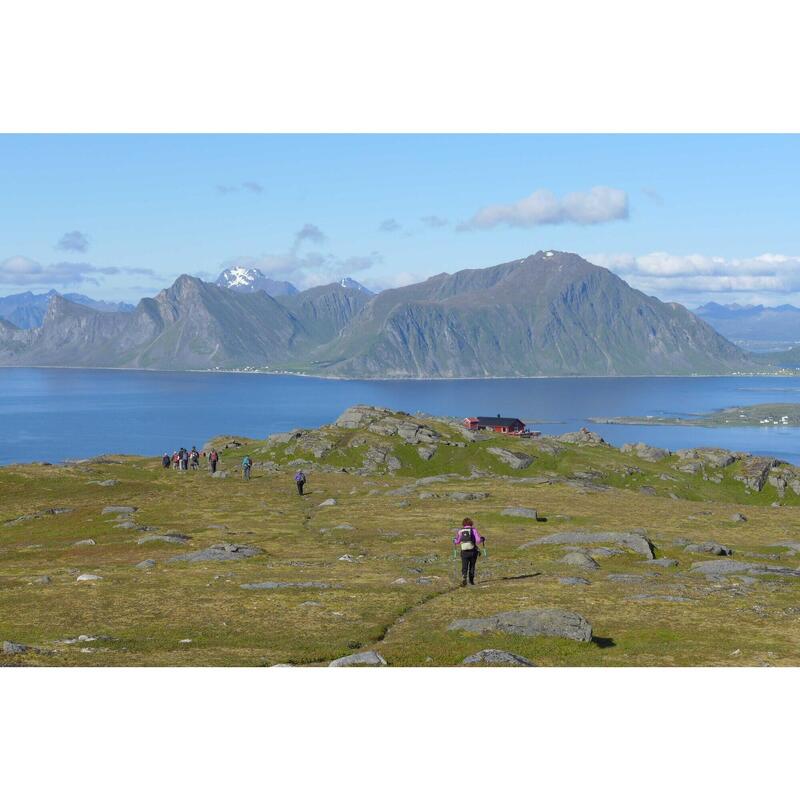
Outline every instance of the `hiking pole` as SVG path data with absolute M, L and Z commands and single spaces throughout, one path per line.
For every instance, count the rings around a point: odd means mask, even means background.
M 453 571 L 453 579 L 455 583 L 458 579 L 458 560 L 457 551 L 454 546 L 452 551 Z

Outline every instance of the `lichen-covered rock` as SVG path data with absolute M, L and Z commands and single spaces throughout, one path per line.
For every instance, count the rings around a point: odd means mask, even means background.
M 560 442 L 594 446 L 606 444 L 605 440 L 598 434 L 584 427 L 577 431 L 564 433 L 554 437 L 553 438 Z
M 196 552 L 178 555 L 169 559 L 170 562 L 174 562 L 185 561 L 190 562 L 239 560 L 261 554 L 263 550 L 257 547 L 225 543 L 221 543 Z
M 528 454 L 509 450 L 504 448 L 494 447 L 489 447 L 488 452 L 496 456 L 502 462 L 513 469 L 525 469 L 533 463 L 534 457 Z
M 578 613 L 557 609 L 527 609 L 527 610 L 504 612 L 489 617 L 476 619 L 457 619 L 449 625 L 448 630 L 460 630 L 480 634 L 498 632 L 526 636 L 547 636 L 565 638 L 583 642 L 592 641 L 592 628 L 588 621 Z
M 658 462 L 670 456 L 670 451 L 662 448 L 654 447 L 640 442 L 638 443 L 632 443 L 624 444 L 620 449 L 622 453 L 632 454 L 644 460 L 651 462 Z
M 527 518 L 535 520 L 538 519 L 537 511 L 534 509 L 522 507 L 507 507 L 502 510 L 501 515 L 506 516 Z
M 528 659 L 513 653 L 496 649 L 484 649 L 465 658 L 461 663 L 465 665 L 513 666 L 529 667 L 533 667 L 536 665 Z
M 684 552 L 693 553 L 707 553 L 719 556 L 730 556 L 734 553 L 731 548 L 712 541 L 698 543 L 693 543 L 684 547 Z
M 533 546 L 551 544 L 560 544 L 581 545 L 601 543 L 613 543 L 643 555 L 649 560 L 653 559 L 653 547 L 651 542 L 642 534 L 634 532 L 562 532 L 548 535 L 537 540 L 521 545 L 523 549 Z
M 597 570 L 599 567 L 598 563 L 592 558 L 583 552 L 577 551 L 567 553 L 560 561 L 565 564 L 583 569 Z
M 367 652 L 351 654 L 330 662 L 328 667 L 372 666 L 386 666 L 387 662 L 380 654 L 374 651 L 367 651 Z

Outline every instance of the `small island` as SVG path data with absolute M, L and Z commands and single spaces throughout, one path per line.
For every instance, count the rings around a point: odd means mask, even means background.
M 685 417 L 653 416 L 609 417 L 611 418 L 593 417 L 588 420 L 596 424 L 641 425 L 656 425 L 713 427 L 800 426 L 800 404 L 780 403 L 778 404 L 758 404 L 746 406 L 736 406 L 703 414 L 692 415 Z

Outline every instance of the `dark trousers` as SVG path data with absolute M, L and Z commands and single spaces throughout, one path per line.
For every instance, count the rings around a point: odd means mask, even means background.
M 298 491 L 299 495 L 303 495 L 304 491 L 304 481 L 297 481 L 296 484 Z
M 246 465 L 243 469 L 243 474 L 244 478 L 249 480 L 250 478 L 250 473 L 251 467 Z
M 216 473 L 217 461 L 213 460 L 211 461 L 210 462 L 210 467 L 211 473 Z
M 478 549 L 475 548 L 471 550 L 461 551 L 462 567 L 462 579 L 466 581 L 468 579 L 470 583 L 474 583 L 476 562 L 478 557 Z

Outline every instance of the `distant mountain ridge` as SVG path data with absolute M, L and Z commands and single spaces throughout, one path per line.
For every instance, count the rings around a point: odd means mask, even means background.
M 757 305 L 721 304 L 710 302 L 696 309 L 694 313 L 704 320 L 720 333 L 733 341 L 744 345 L 753 344 L 769 345 L 770 343 L 781 344 L 800 342 L 800 308 L 788 304 L 772 307 Z
M 0 297 L 0 317 L 23 329 L 39 327 L 42 323 L 50 298 L 59 293 L 54 290 L 48 292 L 36 294 L 29 291 L 17 294 Z M 132 311 L 134 306 L 128 303 L 103 301 L 95 300 L 84 295 L 73 293 L 66 293 L 62 296 L 75 303 L 104 312 L 121 311 Z
M 25 331 L 8 324 L 0 326 L 0 364 L 103 366 L 173 369 L 256 368 L 358 378 L 436 378 L 565 375 L 721 374 L 754 368 L 753 360 L 682 306 L 646 296 L 609 271 L 570 253 L 544 252 L 493 267 L 440 274 L 418 284 L 369 295 L 361 288 L 335 283 L 275 298 L 265 291 L 238 291 L 183 275 L 155 297 L 142 299 L 132 312 L 99 312 L 53 295 L 40 328 Z

